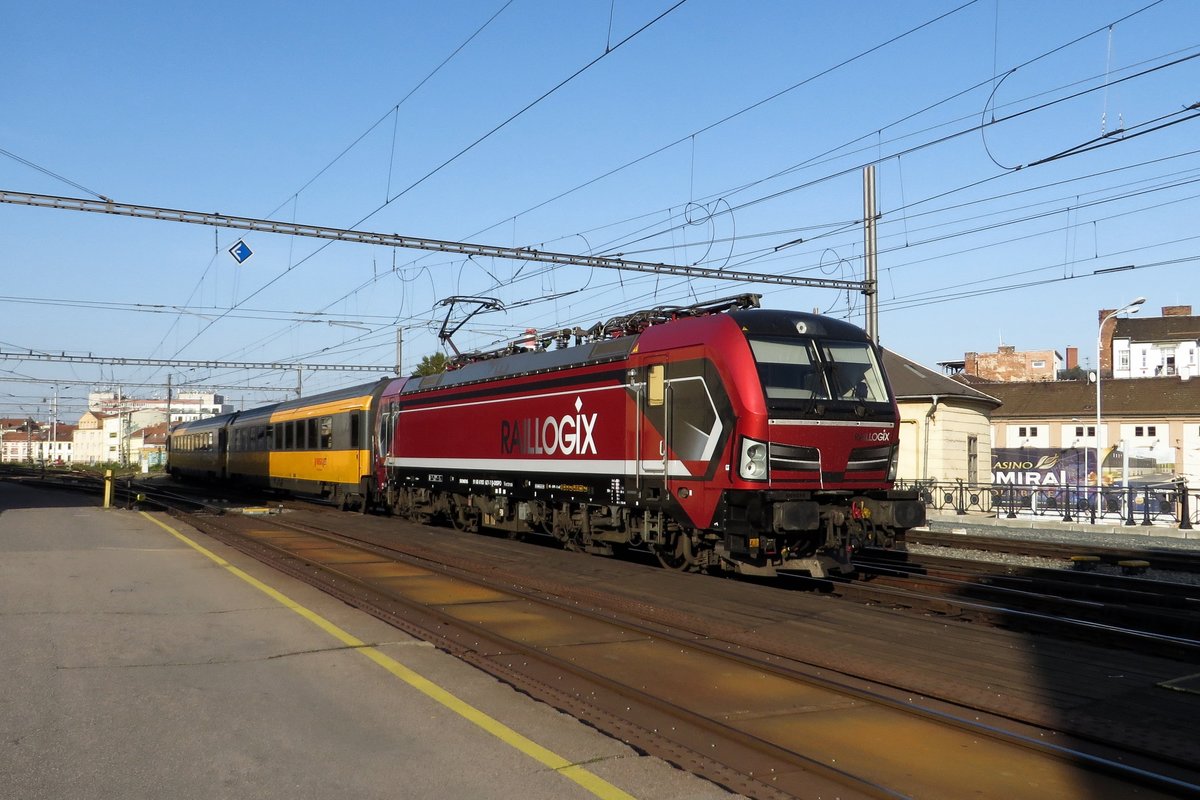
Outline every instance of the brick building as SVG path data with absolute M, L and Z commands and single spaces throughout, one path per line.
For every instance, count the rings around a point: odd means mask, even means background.
M 991 382 L 1014 382 L 1053 381 L 1064 367 L 1063 357 L 1055 350 L 1016 351 L 1014 346 L 1001 345 L 995 353 L 966 352 L 961 367 L 953 362 L 946 362 L 943 366 L 952 365 L 969 375 Z M 1076 352 L 1075 348 L 1069 348 L 1066 369 L 1073 368 Z

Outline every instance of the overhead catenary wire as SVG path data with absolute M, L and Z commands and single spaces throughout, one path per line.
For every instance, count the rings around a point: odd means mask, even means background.
M 352 227 L 356 228 L 391 202 L 409 191 L 515 119 L 599 61 L 681 5 L 685 0 L 681 0 L 658 16 L 621 40 L 614 46 L 607 47 L 605 52 L 499 125 L 419 180 L 361 219 Z M 764 99 L 706 127 L 707 131 L 794 89 L 926 27 L 974 4 L 978 0 L 971 0 L 957 8 L 926 21 L 911 29 L 819 73 L 771 97 Z M 250 299 L 280 279 L 284 275 L 325 248 L 324 245 L 262 286 L 240 302 Z M 211 322 L 176 352 L 181 352 L 212 326 Z
M 498 283 L 508 279 L 504 272 L 497 272 L 499 274 L 484 278 L 486 277 L 481 274 L 475 279 L 481 282 L 493 282 Z M 544 270 L 540 269 L 538 270 L 531 270 L 534 276 L 541 274 L 542 275 L 549 274 Z M 744 236 L 740 238 L 740 240 L 747 243 L 754 240 Z M 902 203 L 900 207 L 905 208 L 909 207 L 911 203 Z M 714 238 L 710 241 L 729 241 L 726 239 Z M 979 234 L 967 233 L 962 233 L 964 237 Z M 414 280 L 419 278 L 423 280 L 420 273 L 416 273 L 418 274 L 413 278 Z M 362 285 L 371 285 L 371 281 L 364 281 Z M 386 338 L 382 337 L 378 337 L 381 342 L 386 342 Z M 592 306 L 596 305 L 598 301 L 589 301 Z M 831 235 L 830 240 L 836 240 L 838 237 Z M 292 323 L 298 321 L 292 320 L 288 320 L 287 322 Z M 603 281 L 599 285 L 604 286 Z M 466 274 L 470 276 L 469 270 Z M 761 238 L 767 238 L 769 237 L 763 236 Z M 751 232 L 752 236 L 754 233 L 752 230 Z M 385 277 L 390 277 L 385 274 Z M 514 280 L 514 286 L 516 285 Z
M 1075 39 L 1050 51 L 1046 52 L 1051 53 L 1056 52 L 1064 47 L 1068 46 L 1073 43 L 1079 41 L 1088 36 L 1093 34 L 1095 32 L 1091 32 Z M 1145 6 L 1137 11 L 1134 12 L 1134 14 L 1140 13 L 1145 10 L 1154 6 L 1157 3 L 1152 3 L 1151 5 Z M 1045 56 L 1047 54 L 1045 53 L 1030 60 L 1024 63 L 1026 64 L 1031 63 Z M 1132 14 L 1121 19 L 1128 19 Z M 1111 25 L 1112 23 L 1108 23 Z

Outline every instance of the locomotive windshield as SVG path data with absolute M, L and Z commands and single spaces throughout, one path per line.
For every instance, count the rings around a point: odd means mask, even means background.
M 886 385 L 873 349 L 864 342 L 830 341 L 817 342 L 806 338 L 789 338 L 785 339 L 749 337 L 749 342 L 757 363 L 759 373 L 769 405 L 790 405 L 789 401 L 842 400 L 857 403 L 889 403 Z

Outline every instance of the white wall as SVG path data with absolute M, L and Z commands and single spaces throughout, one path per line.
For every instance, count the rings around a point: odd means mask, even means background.
M 1030 447 L 1038 447 L 1047 448 L 1053 446 L 1051 442 L 1053 425 L 1043 422 L 1010 422 L 1005 425 L 1005 438 L 1003 446 L 1009 448 Z
M 1190 488 L 1195 491 L 1200 491 L 1200 423 L 1191 422 L 1183 425 L 1182 434 L 1179 438 L 1181 450 L 1182 474 L 1187 478 Z
M 1191 376 L 1200 375 L 1200 367 L 1196 341 L 1170 342 L 1153 343 L 1149 342 L 1131 343 L 1130 339 L 1113 339 L 1113 378 L 1131 378 L 1165 376 L 1185 373 Z M 1174 367 L 1168 367 L 1168 357 L 1174 357 Z

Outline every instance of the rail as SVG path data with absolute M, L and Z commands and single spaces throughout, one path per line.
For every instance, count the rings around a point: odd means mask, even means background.
M 971 484 L 960 480 L 953 482 L 919 481 L 897 481 L 897 488 L 917 491 L 928 509 L 955 512 L 960 515 L 974 513 L 1003 518 L 1041 518 L 1088 524 L 1171 527 L 1187 531 L 1200 524 L 1200 492 L 1191 490 L 1183 480 L 1157 484 L 1102 487 L 1069 483 L 1051 486 L 1038 486 L 1003 484 Z

